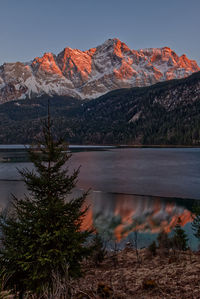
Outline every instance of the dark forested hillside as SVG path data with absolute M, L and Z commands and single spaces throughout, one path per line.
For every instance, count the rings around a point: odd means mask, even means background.
M 67 97 L 56 97 L 50 98 L 51 115 L 54 121 L 55 129 L 58 135 L 62 135 L 68 142 L 76 144 L 163 144 L 186 145 L 200 145 L 200 73 L 198 72 L 185 79 L 168 81 L 156 84 L 149 87 L 116 90 L 96 99 L 88 101 L 82 101 Z M 47 97 L 42 98 L 31 100 L 19 100 L 0 105 L 0 143 L 30 143 L 40 135 L 41 120 L 47 115 Z

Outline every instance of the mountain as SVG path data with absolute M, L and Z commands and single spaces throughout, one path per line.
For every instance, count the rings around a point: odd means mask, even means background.
M 53 95 L 65 96 L 69 96 L 80 99 L 89 99 L 96 98 L 114 89 L 148 86 L 157 82 L 187 77 L 194 72 L 200 71 L 200 68 L 194 60 L 189 60 L 185 55 L 179 56 L 168 47 L 137 50 L 130 50 L 127 45 L 118 39 L 110 39 L 101 45 L 86 51 L 77 50 L 77 49 L 66 48 L 57 55 L 50 53 L 45 53 L 41 58 L 37 57 L 30 62 L 26 63 L 19 62 L 13 63 L 4 63 L 0 68 L 0 104 L 12 100 L 38 97 L 44 95 L 55 96 Z
M 55 134 L 64 136 L 67 141 L 73 144 L 143 144 L 156 145 L 154 144 L 192 145 L 200 145 L 200 71 L 186 78 L 167 81 L 155 84 L 148 87 L 137 87 L 129 89 L 122 89 L 113 91 L 96 99 L 80 101 L 71 97 L 63 97 L 55 96 L 50 99 L 50 108 L 55 127 Z M 41 134 L 41 119 L 45 118 L 47 114 L 47 104 L 48 96 L 29 100 L 20 100 L 8 102 L 0 105 L 0 143 L 30 143 Z

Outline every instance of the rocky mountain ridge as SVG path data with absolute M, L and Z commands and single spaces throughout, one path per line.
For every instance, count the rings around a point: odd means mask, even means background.
M 81 99 L 90 98 L 95 98 L 108 92 L 115 89 L 148 86 L 157 82 L 187 77 L 191 74 L 200 70 L 196 62 L 187 58 L 185 54 L 179 57 L 174 51 L 167 47 L 136 50 L 129 49 L 127 45 L 118 39 L 110 39 L 101 45 L 87 51 L 83 51 L 76 49 L 66 48 L 57 55 L 50 53 L 46 53 L 41 57 L 37 57 L 28 63 L 17 62 L 15 63 L 4 63 L 0 68 L 0 104 L 12 100 L 38 97 L 46 94 L 50 96 L 58 95 L 61 96 L 69 96 Z

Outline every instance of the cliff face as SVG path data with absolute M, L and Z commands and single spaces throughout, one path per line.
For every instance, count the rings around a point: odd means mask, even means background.
M 51 96 L 55 95 L 76 97 L 80 99 L 89 98 L 95 98 L 108 92 L 114 89 L 147 86 L 162 81 L 187 77 L 191 74 L 200 70 L 200 68 L 194 60 L 189 60 L 185 55 L 179 56 L 168 47 L 144 49 L 138 51 L 129 49 L 127 45 L 117 39 L 110 39 L 101 45 L 87 51 L 83 51 L 75 49 L 67 48 L 57 55 L 50 53 L 45 53 L 42 58 L 37 57 L 28 63 L 23 63 L 19 62 L 13 63 L 6 63 L 0 66 L 0 103 L 16 99 L 30 98 L 46 94 Z

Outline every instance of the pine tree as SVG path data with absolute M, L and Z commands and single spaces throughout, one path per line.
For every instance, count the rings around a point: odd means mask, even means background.
M 178 218 L 178 221 L 176 225 L 174 230 L 174 234 L 172 238 L 172 246 L 177 249 L 179 250 L 183 250 L 184 251 L 188 249 L 188 240 L 187 236 L 185 232 L 181 227 L 181 220 L 182 219 Z
M 71 156 L 66 152 L 66 145 L 60 140 L 54 140 L 52 134 L 52 125 L 49 117 L 43 127 L 43 140 L 30 148 L 29 153 L 30 159 L 34 165 L 34 170 L 23 169 L 19 171 L 23 178 L 29 192 L 23 199 L 13 198 L 13 207 L 7 214 L 2 216 L 0 224 L 1 234 L 0 263 L 6 274 L 9 278 L 7 281 L 7 288 L 17 289 L 22 295 L 26 290 L 40 294 L 44 288 L 51 288 L 51 282 L 52 272 L 57 272 L 62 279 L 66 274 L 70 277 L 78 277 L 81 273 L 80 262 L 89 255 L 91 250 L 86 244 L 86 242 L 91 233 L 90 231 L 81 231 L 81 225 L 88 208 L 83 208 L 86 192 L 79 198 L 66 201 L 67 198 L 76 184 L 79 170 L 74 170 L 72 175 L 69 174 L 65 164 Z
M 195 237 L 200 240 L 200 205 L 198 205 L 193 208 L 195 216 L 194 217 L 192 224 L 192 229 L 193 227 Z

